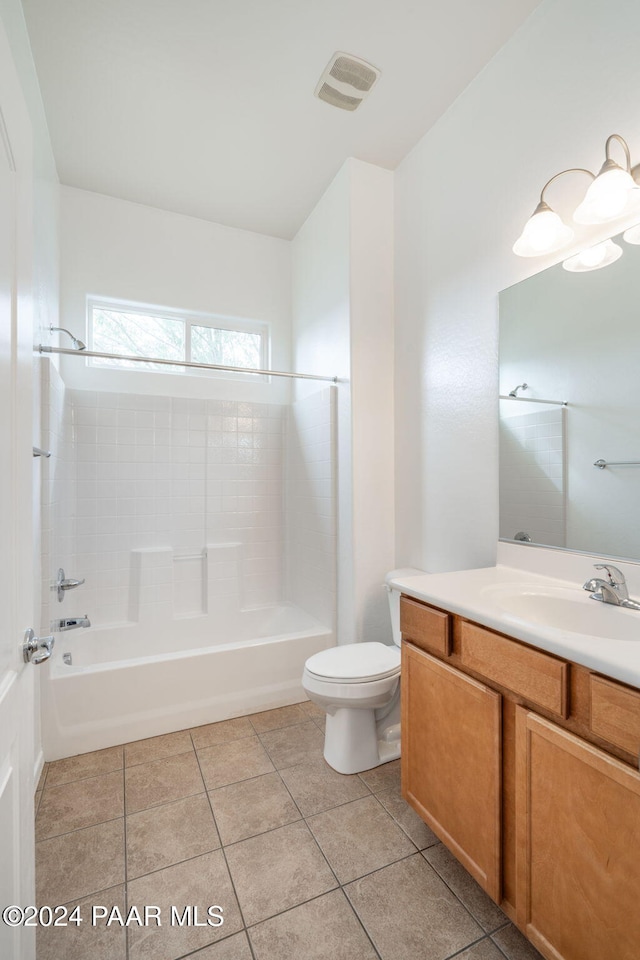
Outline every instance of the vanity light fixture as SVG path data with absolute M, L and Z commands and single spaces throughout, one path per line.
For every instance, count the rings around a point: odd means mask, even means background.
M 581 168 L 570 168 L 556 174 L 547 181 L 542 189 L 539 202 L 532 215 L 526 223 L 521 235 L 513 246 L 513 251 L 516 255 L 525 257 L 538 256 L 556 251 L 569 244 L 574 236 L 573 230 L 562 221 L 558 214 L 554 212 L 544 200 L 545 191 L 557 179 L 569 173 L 582 172 L 594 179 L 594 175 L 588 170 Z
M 630 228 L 623 233 L 623 240 L 628 243 L 632 245 L 640 245 L 640 224 L 636 224 L 636 225 Z
M 570 272 L 586 272 L 602 268 L 616 261 L 623 253 L 622 248 L 611 239 L 608 239 L 584 250 L 563 262 L 563 268 Z
M 605 161 L 599 172 L 588 189 L 584 199 L 574 213 L 574 221 L 583 224 L 597 224 L 607 222 L 629 213 L 640 206 L 640 187 L 635 181 L 631 173 L 630 151 L 625 140 L 617 134 L 608 137 L 605 147 Z M 625 155 L 625 167 L 623 168 L 610 157 L 611 144 L 614 140 L 621 144 Z
M 544 198 L 545 191 L 557 179 L 569 173 L 577 172 L 586 174 L 592 181 L 582 202 L 574 213 L 573 220 L 581 224 L 598 224 L 627 215 L 636 208 L 640 209 L 640 185 L 634 178 L 635 174 L 640 176 L 640 167 L 631 168 L 630 152 L 625 140 L 616 133 L 607 138 L 605 149 L 605 161 L 597 176 L 585 168 L 569 168 L 551 177 L 542 189 L 539 203 L 513 247 L 514 254 L 526 257 L 539 256 L 557 251 L 570 243 L 574 235 L 572 229 L 549 207 Z M 625 156 L 625 168 L 610 158 L 611 147 L 614 140 L 622 146 Z M 621 253 L 610 259 L 611 251 L 608 247 L 600 262 L 590 268 L 584 265 L 579 269 L 596 269 L 616 260 Z M 640 225 L 638 225 L 638 239 L 632 242 L 640 243 Z M 587 261 L 594 256 L 588 253 Z

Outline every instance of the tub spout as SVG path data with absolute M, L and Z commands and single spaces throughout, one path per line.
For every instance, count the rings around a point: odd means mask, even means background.
M 51 622 L 51 630 L 54 632 L 61 632 L 82 627 L 86 628 L 91 626 L 89 618 L 85 615 L 81 617 L 70 617 L 58 619 Z

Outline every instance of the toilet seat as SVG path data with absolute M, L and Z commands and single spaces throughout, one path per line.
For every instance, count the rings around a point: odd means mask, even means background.
M 364 642 L 338 646 L 321 651 L 308 659 L 304 670 L 313 678 L 330 683 L 364 683 L 396 676 L 400 673 L 400 651 L 396 646 L 391 647 L 379 642 Z

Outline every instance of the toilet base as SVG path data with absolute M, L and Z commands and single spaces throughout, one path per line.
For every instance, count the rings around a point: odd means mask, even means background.
M 397 689 L 391 706 L 379 711 L 372 709 L 361 709 L 350 707 L 330 707 L 327 712 L 324 751 L 324 758 L 331 767 L 341 774 L 354 774 L 367 770 L 400 757 L 399 689 Z

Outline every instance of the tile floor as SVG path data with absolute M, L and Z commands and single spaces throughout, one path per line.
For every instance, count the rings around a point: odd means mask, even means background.
M 38 928 L 38 960 L 207 960 L 506 960 L 535 960 L 540 957 L 400 796 L 399 760 L 355 776 L 339 776 L 323 761 L 323 714 L 309 702 L 94 752 L 47 764 L 36 796 L 37 904 L 80 906 L 81 926 Z M 160 906 L 162 926 L 91 925 L 91 906 L 118 907 L 123 918 L 132 907 Z M 210 905 L 223 907 L 223 926 L 170 925 L 171 906 L 197 905 L 201 924 Z

